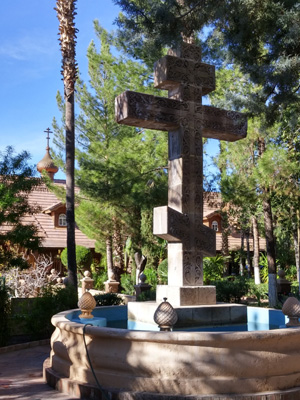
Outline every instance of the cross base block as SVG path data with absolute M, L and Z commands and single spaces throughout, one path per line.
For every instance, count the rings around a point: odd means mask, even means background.
M 167 300 L 173 307 L 180 306 L 184 306 L 211 305 L 216 304 L 216 286 L 180 286 L 158 285 L 156 291 L 156 301 L 159 303 L 163 301 L 163 298 L 167 298 Z

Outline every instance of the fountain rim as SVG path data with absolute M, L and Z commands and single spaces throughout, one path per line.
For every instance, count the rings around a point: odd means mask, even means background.
M 247 342 L 250 338 L 255 340 L 256 343 L 262 342 L 271 338 L 275 339 L 284 337 L 299 336 L 300 331 L 296 328 L 284 328 L 272 330 L 232 332 L 201 332 L 175 331 L 167 332 L 142 330 L 138 331 L 116 328 L 90 326 L 86 326 L 85 330 L 85 334 L 97 337 L 104 337 L 119 338 L 123 340 L 129 340 L 149 342 L 161 342 L 181 344 L 205 345 L 208 341 L 215 346 L 219 342 L 219 347 L 223 347 L 227 342 L 226 347 L 231 341 L 236 346 L 238 342 Z M 72 309 L 55 314 L 50 321 L 55 327 L 78 334 L 82 335 L 85 324 L 70 320 L 66 317 L 73 312 L 80 311 L 79 309 Z

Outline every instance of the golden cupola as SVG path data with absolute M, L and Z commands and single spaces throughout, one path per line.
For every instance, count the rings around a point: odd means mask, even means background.
M 59 168 L 55 165 L 53 160 L 51 157 L 49 150 L 50 150 L 49 143 L 50 136 L 49 135 L 51 132 L 49 128 L 47 128 L 45 132 L 47 133 L 47 142 L 46 153 L 42 160 L 39 161 L 37 165 L 37 169 L 42 175 L 42 171 L 44 171 L 45 170 L 48 174 L 51 180 L 55 179 L 54 178 L 55 172 L 56 174 Z

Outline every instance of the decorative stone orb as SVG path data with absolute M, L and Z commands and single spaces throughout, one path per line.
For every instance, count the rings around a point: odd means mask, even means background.
M 85 292 L 81 297 L 78 302 L 78 306 L 80 309 L 82 313 L 82 314 L 79 315 L 79 318 L 84 319 L 90 319 L 95 317 L 91 314 L 91 313 L 96 306 L 96 302 L 93 296 L 89 292 Z
M 283 314 L 287 315 L 289 319 L 289 322 L 285 325 L 288 326 L 300 326 L 299 318 L 300 316 L 300 302 L 294 297 L 289 297 L 285 302 L 283 305 L 282 310 Z
M 147 278 L 145 274 L 143 273 L 142 272 L 139 276 L 139 279 L 141 284 L 145 284 L 145 282 Z
M 177 313 L 176 312 L 170 303 L 166 301 L 168 299 L 164 297 L 164 301 L 159 305 L 154 314 L 154 319 L 155 323 L 159 326 L 161 331 L 170 331 L 173 326 L 174 326 L 178 319 Z
M 86 270 L 84 273 L 84 277 L 86 278 L 90 278 L 91 276 L 91 275 L 90 271 Z

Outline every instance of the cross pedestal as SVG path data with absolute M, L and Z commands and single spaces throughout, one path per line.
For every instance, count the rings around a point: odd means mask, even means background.
M 154 81 L 155 87 L 168 90 L 168 98 L 127 91 L 116 98 L 116 118 L 118 123 L 149 129 L 168 131 L 169 160 L 168 165 L 168 206 L 155 208 L 153 233 L 168 241 L 168 285 L 160 285 L 157 289 L 157 301 L 162 301 L 163 297 L 167 297 L 169 302 L 175 306 L 210 304 L 216 304 L 215 286 L 203 286 L 203 256 L 214 256 L 216 252 L 216 240 L 215 231 L 203 225 L 203 145 L 202 137 L 214 138 L 222 140 L 235 141 L 245 137 L 247 132 L 247 120 L 242 114 L 202 105 L 202 97 L 215 89 L 215 71 L 213 66 L 201 62 L 201 49 L 195 45 L 184 43 L 178 51 L 169 50 L 168 54 L 155 64 Z

